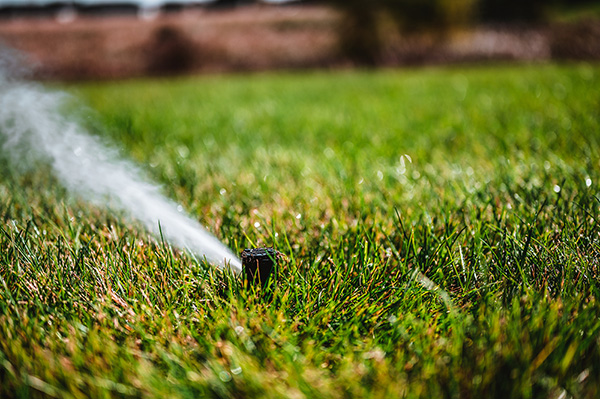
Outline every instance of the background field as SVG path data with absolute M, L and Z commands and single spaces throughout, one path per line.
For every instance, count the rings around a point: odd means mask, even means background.
M 174 198 L 236 252 L 250 246 L 272 246 L 284 253 L 275 287 L 262 293 L 245 292 L 234 276 L 219 272 L 156 240 L 119 215 L 72 198 L 43 170 L 16 171 L 1 157 L 0 202 L 0 396 L 117 397 L 458 397 L 595 398 L 600 394 L 599 213 L 600 67 L 585 64 L 393 71 L 246 75 L 72 85 L 65 87 L 91 109 L 73 111 L 91 131 L 117 144 Z

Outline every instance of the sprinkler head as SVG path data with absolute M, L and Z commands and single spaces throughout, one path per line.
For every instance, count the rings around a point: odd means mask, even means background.
M 278 258 L 278 252 L 272 248 L 257 248 L 255 249 L 245 249 L 241 254 L 244 276 L 247 285 L 251 285 L 255 286 L 260 284 L 261 288 L 265 287 Z

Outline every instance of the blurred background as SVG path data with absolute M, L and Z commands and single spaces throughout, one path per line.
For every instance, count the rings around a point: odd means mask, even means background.
M 600 60 L 600 0 L 398 0 L 168 0 L 0 0 L 0 44 L 21 51 L 35 78 L 67 80 L 108 79 L 213 72 L 231 72 L 265 70 L 364 67 L 389 67 L 456 63 L 469 64 L 493 61 L 543 62 L 549 60 Z

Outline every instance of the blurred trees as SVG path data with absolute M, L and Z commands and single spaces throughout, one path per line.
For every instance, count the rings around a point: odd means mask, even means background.
M 147 53 L 149 57 L 147 61 L 147 72 L 156 75 L 173 75 L 183 73 L 192 69 L 196 52 L 193 40 L 181 29 L 174 25 L 163 25 L 156 28 L 151 39 L 147 45 Z
M 488 22 L 530 22 L 540 20 L 542 16 L 544 6 L 551 2 L 542 0 L 479 0 L 478 5 L 478 14 L 481 21 Z
M 475 22 L 492 23 L 539 23 L 543 21 L 548 7 L 560 7 L 567 8 L 586 3 L 593 4 L 595 0 L 324 0 L 343 12 L 343 16 L 340 31 L 340 48 L 344 55 L 353 62 L 364 65 L 376 65 L 380 60 L 384 38 L 393 30 L 403 35 L 409 35 L 416 32 L 434 34 L 440 38 L 451 30 L 459 28 Z
M 343 21 L 340 28 L 340 44 L 342 52 L 352 61 L 365 65 L 373 65 L 377 63 L 380 57 L 383 37 L 392 29 L 408 34 L 420 31 L 443 33 L 453 27 L 465 24 L 471 20 L 476 0 L 332 0 L 328 1 L 343 12 Z

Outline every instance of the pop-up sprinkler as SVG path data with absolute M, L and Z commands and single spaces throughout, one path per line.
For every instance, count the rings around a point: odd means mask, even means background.
M 279 253 L 272 248 L 257 248 L 255 249 L 245 249 L 241 254 L 244 276 L 246 283 L 255 286 L 259 285 L 264 288 L 269 280 L 271 273 L 277 261 Z

